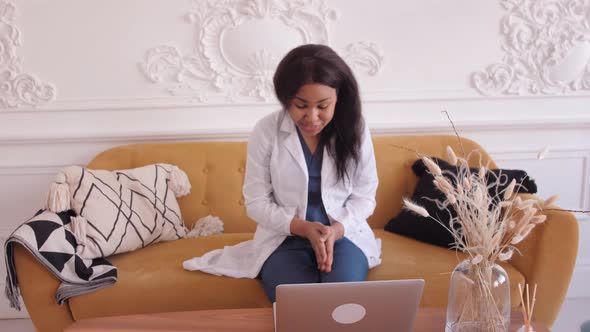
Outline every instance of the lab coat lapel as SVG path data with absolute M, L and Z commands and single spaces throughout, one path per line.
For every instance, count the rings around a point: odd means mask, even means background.
M 334 175 L 336 171 L 334 158 L 332 156 L 328 151 L 327 144 L 324 144 L 323 151 L 323 155 L 321 171 L 322 193 L 324 192 L 326 188 L 331 187 L 335 185 L 335 183 L 330 183 L 329 181 L 335 178 Z
M 308 172 L 304 154 L 301 145 L 294 122 L 292 120 L 289 115 L 285 111 L 281 124 L 280 129 L 282 136 L 283 140 L 283 144 L 304 173 L 307 179 L 308 175 Z

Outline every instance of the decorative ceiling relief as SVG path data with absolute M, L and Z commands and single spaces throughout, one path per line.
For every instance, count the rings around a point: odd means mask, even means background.
M 54 86 L 40 81 L 34 76 L 23 72 L 20 64 L 20 60 L 16 53 L 18 47 L 21 43 L 20 36 L 20 32 L 14 24 L 14 18 L 16 10 L 15 6 L 9 1 L 0 1 L 0 109 L 12 109 L 24 106 L 37 106 L 42 105 L 54 100 L 56 95 L 56 90 Z
M 144 59 L 140 64 L 141 70 L 151 82 L 166 86 L 166 91 L 172 95 L 192 96 L 199 102 L 221 101 L 230 102 L 245 100 L 270 101 L 274 96 L 272 80 L 275 68 L 282 57 L 292 48 L 301 44 L 312 43 L 329 45 L 328 22 L 339 19 L 339 14 L 336 10 L 329 8 L 324 0 L 224 0 L 220 1 L 202 0 L 194 0 L 194 9 L 185 16 L 187 20 L 196 31 L 197 41 L 195 48 L 192 52 L 186 53 L 173 46 L 158 46 L 147 51 Z M 379 73 L 383 63 L 383 53 L 378 45 L 364 41 L 349 44 L 340 53 L 358 75 L 366 75 L 373 76 Z
M 483 95 L 552 95 L 590 91 L 590 0 L 500 0 L 507 13 L 501 20 L 502 46 L 503 58 L 501 62 L 490 65 L 486 69 L 472 74 L 472 86 Z

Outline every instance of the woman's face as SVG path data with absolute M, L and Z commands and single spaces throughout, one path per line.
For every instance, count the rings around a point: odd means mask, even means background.
M 311 83 L 302 86 L 291 101 L 288 108 L 288 112 L 292 119 L 300 130 L 303 136 L 308 138 L 315 137 L 320 134 L 324 127 L 328 125 L 333 118 L 337 99 L 337 94 L 335 89 L 326 85 Z

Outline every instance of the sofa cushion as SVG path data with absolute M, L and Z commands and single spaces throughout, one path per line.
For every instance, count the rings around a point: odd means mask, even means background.
M 431 307 L 445 307 L 447 303 L 451 272 L 466 256 L 466 254 L 421 242 L 383 230 L 374 230 L 376 236 L 382 240 L 382 264 L 369 271 L 368 280 L 425 279 L 425 286 L 420 306 Z M 524 276 L 510 264 L 502 263 L 500 265 L 505 269 L 509 277 L 511 293 L 511 305 L 514 310 L 520 303 L 518 283 L 524 284 Z
M 88 294 L 71 298 L 69 304 L 74 320 L 95 317 L 130 314 L 228 308 L 256 307 L 271 306 L 258 280 L 254 279 L 237 279 L 184 270 L 182 266 L 183 261 L 203 254 L 208 251 L 228 245 L 232 245 L 252 238 L 253 234 L 245 233 L 223 234 L 208 237 L 192 238 L 160 243 L 135 251 L 108 258 L 118 269 L 118 282 L 113 286 Z
M 447 207 L 449 211 L 440 209 L 434 199 L 444 203 L 445 195 L 437 189 L 433 183 L 434 177 L 427 170 L 421 158 L 414 162 L 412 168 L 413 172 L 419 179 L 411 199 L 424 208 L 434 217 L 445 225 L 444 227 L 432 219 L 419 216 L 406 209 L 401 210 L 399 214 L 390 220 L 384 228 L 388 231 L 413 238 L 424 242 L 445 247 L 452 247 L 455 241 L 454 237 L 447 231 L 451 218 L 449 212 L 456 218 L 456 213 L 452 206 Z M 517 185 L 514 192 L 525 193 L 536 193 L 537 189 L 535 181 L 523 170 L 490 169 L 486 182 L 498 184 L 489 188 L 490 197 L 496 197 L 505 190 L 511 181 L 515 178 Z M 457 167 L 450 164 L 440 158 L 433 158 L 443 172 L 444 176 L 454 183 L 456 182 L 451 174 L 457 175 Z M 476 168 L 471 168 L 471 172 L 476 173 L 480 170 Z
M 182 268 L 183 261 L 213 249 L 235 244 L 252 238 L 252 234 L 241 234 L 237 233 L 192 239 L 185 239 L 156 244 L 139 250 L 111 257 L 111 261 L 119 270 L 119 280 L 114 286 L 92 293 L 69 299 L 70 309 L 75 320 L 96 317 L 143 313 L 212 309 L 267 307 L 270 305 L 258 279 L 237 279 L 187 271 Z M 465 255 L 417 241 L 382 230 L 375 230 L 376 236 L 382 239 L 383 252 L 381 265 L 369 271 L 368 280 L 382 280 L 420 278 L 426 281 L 421 306 L 445 306 L 447 302 L 450 273 Z M 509 264 L 501 264 L 509 274 L 511 285 L 511 301 L 513 307 L 519 306 L 518 283 L 523 283 L 525 277 Z

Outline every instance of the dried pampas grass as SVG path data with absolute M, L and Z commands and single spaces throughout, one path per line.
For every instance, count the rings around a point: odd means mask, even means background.
M 435 200 L 439 208 L 447 211 L 451 218 L 448 226 L 430 214 L 424 207 L 404 198 L 404 207 L 418 215 L 435 220 L 451 233 L 455 241 L 454 248 L 467 254 L 470 267 L 466 278 L 470 280 L 470 290 L 462 307 L 459 321 L 479 320 L 481 324 L 477 329 L 481 331 L 498 331 L 497 322 L 505 321 L 495 302 L 491 277 L 492 266 L 496 263 L 510 260 L 518 250 L 516 246 L 520 243 L 532 232 L 535 227 L 545 222 L 547 217 L 541 212 L 556 201 L 556 196 L 543 201 L 534 199 L 523 199 L 516 194 L 521 183 L 512 180 L 504 190 L 499 190 L 500 186 L 505 187 L 505 182 L 488 169 L 487 165 L 481 165 L 473 173 L 468 163 L 472 156 L 457 157 L 452 148 L 446 147 L 447 154 L 457 168 L 457 173 L 442 171 L 433 159 L 426 156 L 421 157 L 428 171 L 434 176 L 433 184 L 444 195 L 444 201 Z
M 481 165 L 476 172 L 472 172 L 467 161 L 472 156 L 458 157 L 451 147 L 447 147 L 446 152 L 452 162 L 457 165 L 457 174 L 443 171 L 432 158 L 425 156 L 421 157 L 427 169 L 434 177 L 434 185 L 445 197 L 444 201 L 437 201 L 438 205 L 450 211 L 452 208 L 457 214 L 451 220 L 448 228 L 441 222 L 429 214 L 425 208 L 405 198 L 404 206 L 409 210 L 421 216 L 430 218 L 447 228 L 455 240 L 455 248 L 469 254 L 472 264 L 478 264 L 484 261 L 489 264 L 498 261 L 506 261 L 511 258 L 517 244 L 524 240 L 536 226 L 545 222 L 546 218 L 541 212 L 556 201 L 556 196 L 550 198 L 543 202 L 533 199 L 524 200 L 516 195 L 517 189 L 521 184 L 513 179 L 503 191 L 495 190 L 489 190 L 502 185 L 501 179 L 488 170 L 487 165 Z
M 433 216 L 423 207 L 407 199 L 403 200 L 405 208 L 421 216 L 429 218 L 438 223 L 449 231 L 455 240 L 454 248 L 468 254 L 469 270 L 468 275 L 459 274 L 469 281 L 471 291 L 465 300 L 459 320 L 467 322 L 478 316 L 482 323 L 478 330 L 485 331 L 497 331 L 496 321 L 503 321 L 502 315 L 496 306 L 490 278 L 492 266 L 496 263 L 510 260 L 515 252 L 519 253 L 517 246 L 539 225 L 543 224 L 548 219 L 544 212 L 554 210 L 577 212 L 589 212 L 552 208 L 558 197 L 553 196 L 544 201 L 517 195 L 518 189 L 522 184 L 513 179 L 503 191 L 498 188 L 506 186 L 505 180 L 489 171 L 489 166 L 481 163 L 482 158 L 478 150 L 466 154 L 460 137 L 448 113 L 443 111 L 451 123 L 459 141 L 462 154 L 458 155 L 450 146 L 446 147 L 446 154 L 450 163 L 456 166 L 457 173 L 442 170 L 433 159 L 415 151 L 422 160 L 428 171 L 434 177 L 433 184 L 444 195 L 444 200 L 434 200 L 439 209 L 445 210 L 452 216 L 448 226 Z M 476 172 L 472 172 L 468 160 L 481 160 Z M 539 154 L 539 159 L 543 159 L 548 152 L 547 148 Z

